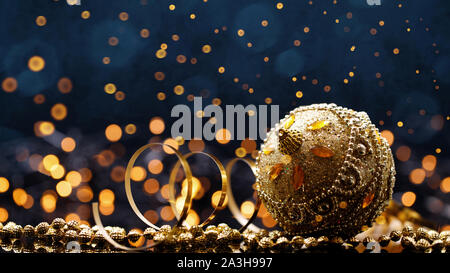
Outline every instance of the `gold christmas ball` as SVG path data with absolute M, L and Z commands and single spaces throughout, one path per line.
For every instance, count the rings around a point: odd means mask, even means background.
M 391 199 L 395 180 L 395 167 L 390 147 L 365 112 L 360 112 L 330 104 L 315 104 L 308 106 L 302 106 L 295 109 L 271 129 L 261 148 L 256 162 L 257 190 L 259 196 L 269 212 L 283 229 L 292 234 L 310 234 L 352 236 L 360 232 L 363 226 L 370 226 L 377 216 L 379 216 Z

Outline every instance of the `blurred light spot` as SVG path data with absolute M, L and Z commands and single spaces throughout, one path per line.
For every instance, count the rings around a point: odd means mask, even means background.
M 181 85 L 176 85 L 173 90 L 176 95 L 181 95 L 183 94 L 185 90 L 183 86 Z
M 81 219 L 80 218 L 78 214 L 74 213 L 70 213 L 66 215 L 65 220 L 67 222 L 71 221 L 75 221 L 80 222 Z
M 399 49 L 398 48 L 395 48 L 394 47 L 393 52 L 395 55 L 399 54 Z
M 189 141 L 188 145 L 188 149 L 192 152 L 199 151 L 203 151 L 205 147 L 205 143 L 200 139 L 193 139 Z
M 275 227 L 277 223 L 272 217 L 270 214 L 268 215 L 263 218 L 262 219 L 262 223 L 265 227 L 270 228 Z
M 279 10 L 280 10 L 284 7 L 283 3 L 279 2 L 276 4 L 276 8 Z
M 195 177 L 192 177 L 192 198 L 198 199 L 198 195 L 200 192 L 202 187 L 201 183 L 199 179 Z M 184 198 L 186 195 L 187 195 L 188 187 L 188 183 L 187 179 L 184 179 L 182 183 L 182 187 L 181 194 Z M 183 197 L 183 201 L 184 199 Z
M 170 146 L 177 150 L 178 150 L 179 146 L 177 141 L 171 138 L 169 138 L 165 140 L 164 143 L 165 144 Z M 175 152 L 170 148 L 166 146 L 163 146 L 163 149 L 165 153 L 170 154 L 174 154 Z
M 64 78 L 60 78 L 57 84 L 57 87 L 60 92 L 64 94 L 70 93 L 73 87 L 72 81 L 68 78 L 66 77 L 62 77 Z
M 148 38 L 150 34 L 150 31 L 147 29 L 145 28 L 140 31 L 140 36 L 143 38 Z
M 125 93 L 121 91 L 117 91 L 114 96 L 116 97 L 114 98 L 118 101 L 123 101 L 125 98 Z
M 409 177 L 410 181 L 415 184 L 421 184 L 424 180 L 426 176 L 426 174 L 425 170 L 421 168 L 418 168 L 411 171 Z
M 231 135 L 230 131 L 224 128 L 220 129 L 219 129 L 216 134 L 216 139 L 218 143 L 223 144 L 227 144 L 231 139 Z
M 82 181 L 82 177 L 80 173 L 76 171 L 71 171 L 67 173 L 65 180 L 70 183 L 71 186 L 74 187 L 74 188 L 79 186 Z
M 92 178 L 92 171 L 91 173 L 90 169 L 86 168 L 83 168 L 79 170 L 80 175 L 81 173 L 82 178 L 82 182 L 89 182 Z
M 42 162 L 44 166 L 44 168 L 48 171 L 50 171 L 53 167 L 54 166 L 59 164 L 59 160 L 58 157 L 52 154 L 48 154 L 50 155 L 46 155 L 43 159 Z
M 110 205 L 114 203 L 115 199 L 115 195 L 113 191 L 109 189 L 105 189 L 101 191 L 99 195 L 99 199 L 100 203 L 101 203 L 105 205 Z
M 255 207 L 252 201 L 246 201 L 242 203 L 240 209 L 242 214 L 245 218 L 249 219 L 252 215 L 254 213 Z
M 79 201 L 80 201 L 84 203 L 90 202 L 93 198 L 93 193 L 92 189 L 88 186 L 82 186 L 77 189 L 76 195 Z
M 29 59 L 28 64 L 29 69 L 34 72 L 38 72 L 44 69 L 45 65 L 45 62 L 43 58 L 39 56 L 34 56 Z
M 397 159 L 403 162 L 404 162 L 408 161 L 411 155 L 411 149 L 407 146 L 400 146 L 396 151 L 396 155 Z
M 104 91 L 109 94 L 113 94 L 115 93 L 117 89 L 115 85 L 116 84 L 110 83 L 106 84 L 104 87 Z
M 152 210 L 148 210 L 144 213 L 144 217 L 150 221 L 151 223 L 156 224 L 158 222 L 159 218 L 159 217 L 156 211 Z
M 60 103 L 56 103 L 51 109 L 51 116 L 56 120 L 62 120 L 66 118 L 67 114 L 67 108 L 64 104 Z
M 105 131 L 105 135 L 108 140 L 112 142 L 116 142 L 119 141 L 122 136 L 122 130 L 119 125 L 114 124 L 112 124 L 108 126 Z
M 140 166 L 136 166 L 132 168 L 131 173 L 131 179 L 136 182 L 140 182 L 144 180 L 147 176 L 147 171 L 142 167 Z
M 173 220 L 175 216 L 173 212 L 171 207 L 169 206 L 164 206 L 161 210 L 160 215 L 161 213 L 161 218 L 165 221 L 169 221 Z
M 211 205 L 215 208 L 216 208 L 220 210 L 226 208 L 228 201 L 228 196 L 226 195 L 223 203 L 221 207 L 217 207 L 217 206 L 219 203 L 222 192 L 223 191 L 218 191 L 214 192 L 211 198 Z
M 0 222 L 6 222 L 9 217 L 8 211 L 5 208 L 1 207 L 0 208 Z
M 61 181 L 57 183 L 56 188 L 57 193 L 62 197 L 67 197 L 71 194 L 72 190 L 72 187 L 70 183 L 66 181 Z
M 28 193 L 27 198 L 27 200 L 23 206 L 25 209 L 29 209 L 33 207 L 34 203 L 34 198 L 30 195 Z
M 161 134 L 164 130 L 165 128 L 165 124 L 161 117 L 155 117 L 153 118 L 152 118 L 149 124 L 149 128 L 151 132 L 152 133 L 156 135 L 157 135 Z
M 54 124 L 50 122 L 46 121 L 42 121 L 44 122 L 40 122 L 38 127 L 39 129 L 39 133 L 44 136 L 48 136 L 53 134 L 55 130 Z
M 76 147 L 76 143 L 74 139 L 70 137 L 65 137 L 61 142 L 61 149 L 66 152 L 73 152 Z
M 41 206 L 46 213 L 53 213 L 56 208 L 57 196 L 55 192 L 53 191 L 46 191 L 42 196 L 40 200 L 40 202 Z
M 241 147 L 240 147 L 235 150 L 235 154 L 236 156 L 241 158 L 246 156 L 247 152 L 245 148 Z
M 44 26 L 46 25 L 47 21 L 46 17 L 42 16 L 38 16 L 35 21 L 37 26 Z
M 153 174 L 157 174 L 161 173 L 163 169 L 163 165 L 161 161 L 157 159 L 153 159 L 155 160 L 150 160 L 148 164 L 148 168 L 149 172 Z
M 148 178 L 144 183 L 144 191 L 149 194 L 151 195 L 157 193 L 159 189 L 159 183 L 156 179 L 152 178 Z
M 437 161 L 436 157 L 432 155 L 426 155 L 422 160 L 422 165 L 423 169 L 427 170 L 428 171 L 433 171 L 435 169 Z
M 129 17 L 128 13 L 126 12 L 121 12 L 119 15 L 119 19 L 122 21 L 127 21 Z
M 188 214 L 185 221 L 188 226 L 191 226 L 198 225 L 200 221 L 200 219 L 197 213 L 193 210 L 189 210 Z
M 155 54 L 158 59 L 162 59 L 165 58 L 167 54 L 166 50 L 162 49 L 160 49 L 156 51 L 156 54 Z
M 431 120 L 430 122 L 431 128 L 432 128 L 437 131 L 442 130 L 442 129 L 444 125 L 444 117 L 440 115 L 434 115 Z
M 39 104 L 43 104 L 45 101 L 45 96 L 42 94 L 38 94 L 36 95 L 35 95 L 33 99 L 34 103 Z
M 410 207 L 415 203 L 416 199 L 416 194 L 412 192 L 409 191 L 404 193 L 401 198 L 402 204 L 407 207 Z
M 111 171 L 111 172 L 110 176 L 113 181 L 119 183 L 117 182 L 122 182 L 124 181 L 125 173 L 125 168 L 122 166 L 115 166 Z
M 8 191 L 9 187 L 9 183 L 8 179 L 7 179 L 4 177 L 0 177 L 0 193 L 4 193 L 4 192 Z
M 211 51 L 211 46 L 209 45 L 204 45 L 202 48 L 202 52 L 206 54 L 210 53 Z
M 17 89 L 18 85 L 18 84 L 16 79 L 12 77 L 8 77 L 4 79 L 2 83 L 2 88 L 5 92 L 9 93 L 13 92 Z
M 389 147 L 390 145 L 391 147 L 394 142 L 394 135 L 391 131 L 387 130 L 383 130 L 380 134 L 381 134 L 381 136 L 385 138 L 387 141 L 389 145 Z
M 56 164 L 58 165 L 52 165 L 54 166 L 50 169 L 50 173 L 53 179 L 61 179 L 65 174 L 65 169 L 62 165 Z
M 21 188 L 18 188 L 13 190 L 13 199 L 15 203 L 19 206 L 23 206 L 26 202 L 27 198 L 27 194 L 25 190 Z
M 90 16 L 90 12 L 86 10 L 81 13 L 81 17 L 84 19 L 88 19 Z
M 125 126 L 125 132 L 130 135 L 135 134 L 136 132 L 136 125 L 132 124 L 129 124 Z
M 445 193 L 449 193 L 450 191 L 450 177 L 447 177 L 445 178 L 441 181 L 440 186 L 441 191 Z

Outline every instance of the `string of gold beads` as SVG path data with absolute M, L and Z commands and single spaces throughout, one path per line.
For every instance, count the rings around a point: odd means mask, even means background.
M 263 253 L 294 252 L 328 252 L 333 251 L 356 252 L 371 252 L 376 250 L 375 244 L 379 246 L 378 252 L 388 252 L 387 247 L 392 243 L 402 247 L 401 251 L 433 253 L 443 253 L 450 252 L 450 231 L 439 232 L 422 227 L 415 229 L 407 225 L 401 230 L 392 231 L 389 235 L 385 234 L 380 236 L 377 240 L 371 237 L 365 237 L 361 240 L 354 237 L 348 238 L 320 236 L 293 236 L 278 230 L 268 231 L 263 229 L 258 232 L 247 230 L 241 233 L 236 229 L 232 229 L 225 222 L 216 226 L 212 224 L 204 229 L 199 226 L 173 228 L 168 225 L 162 226 L 159 231 L 149 227 L 143 232 L 133 229 L 127 233 L 124 228 L 107 226 L 105 230 L 114 240 L 122 244 L 127 244 L 131 246 L 143 237 L 159 244 L 148 250 L 155 252 L 196 252 L 200 253 L 243 252 Z M 55 218 L 51 224 L 43 222 L 34 227 L 30 224 L 23 227 L 13 222 L 4 225 L 0 223 L 0 245 L 4 251 L 25 252 L 67 252 L 66 245 L 74 241 L 79 244 L 82 252 L 117 252 L 114 248 L 107 242 L 97 226 L 90 227 L 75 221 L 66 222 L 60 218 Z

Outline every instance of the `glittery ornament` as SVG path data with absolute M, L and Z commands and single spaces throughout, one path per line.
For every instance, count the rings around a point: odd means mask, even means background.
M 283 119 L 268 133 L 257 159 L 257 171 L 258 194 L 268 210 L 281 227 L 291 234 L 312 234 L 352 236 L 360 232 L 363 226 L 370 226 L 377 216 L 381 214 L 391 198 L 395 179 L 395 169 L 392 154 L 387 142 L 380 134 L 365 112 L 358 112 L 331 104 L 315 104 L 296 108 Z M 291 158 L 289 162 L 283 159 L 287 156 Z

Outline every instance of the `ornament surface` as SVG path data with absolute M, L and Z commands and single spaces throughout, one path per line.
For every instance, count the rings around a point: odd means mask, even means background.
M 257 184 L 257 192 L 267 209 L 282 228 L 293 234 L 312 234 L 316 233 L 332 235 L 352 236 L 360 232 L 362 226 L 370 226 L 377 216 L 379 216 L 391 199 L 395 180 L 395 167 L 389 144 L 380 134 L 365 112 L 360 112 L 330 104 L 316 104 L 308 106 L 302 106 L 295 109 L 271 129 L 261 148 L 256 162 Z

